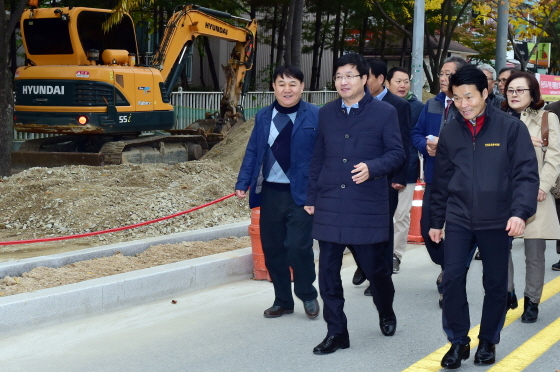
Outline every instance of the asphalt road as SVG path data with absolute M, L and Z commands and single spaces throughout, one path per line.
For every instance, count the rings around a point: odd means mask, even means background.
M 268 320 L 262 316 L 262 311 L 273 303 L 273 288 L 269 282 L 246 280 L 124 310 L 105 314 L 78 321 L 68 322 L 2 338 L 0 342 L 0 371 L 8 372 L 17 371 L 242 371 L 438 371 L 441 357 L 448 347 L 441 326 L 441 314 L 435 282 L 439 268 L 432 264 L 423 246 L 409 246 L 398 274 L 393 276 L 396 288 L 395 310 L 398 320 L 397 332 L 392 338 L 381 335 L 371 298 L 362 295 L 366 285 L 352 286 L 351 281 L 355 266 L 351 257 L 347 255 L 342 273 L 346 299 L 345 310 L 348 318 L 351 348 L 324 356 L 315 356 L 311 350 L 326 336 L 326 325 L 321 317 L 311 321 L 305 317 L 302 304 L 298 301 L 294 314 Z M 554 372 L 560 369 L 560 272 L 550 270 L 550 265 L 559 261 L 552 242 L 548 242 L 545 299 L 540 306 L 540 316 L 536 324 L 524 324 L 520 322 L 521 309 L 510 311 L 497 352 L 498 363 L 490 367 L 478 367 L 473 364 L 474 350 L 460 371 L 510 371 Z M 473 261 L 468 279 L 468 291 L 473 329 L 479 324 L 483 295 L 481 261 Z M 516 268 L 515 281 L 519 297 L 523 294 L 524 272 L 522 241 L 515 240 L 513 251 Z

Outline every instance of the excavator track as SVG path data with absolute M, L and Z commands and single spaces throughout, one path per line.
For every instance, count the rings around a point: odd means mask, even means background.
M 174 135 L 172 136 L 153 136 L 122 141 L 108 142 L 101 148 L 100 152 L 103 156 L 105 165 L 112 164 L 135 163 L 173 163 L 191 160 L 197 160 L 208 151 L 208 145 L 205 138 L 200 135 Z
M 52 167 L 68 165 L 84 165 L 99 166 L 112 164 L 116 165 L 126 163 L 175 163 L 200 159 L 209 149 L 208 143 L 204 135 L 168 135 L 140 137 L 105 142 L 97 152 L 76 151 L 72 150 L 84 144 L 84 136 L 73 136 L 69 135 L 30 140 L 22 144 L 19 151 L 12 152 L 12 168 L 17 169 L 26 169 L 32 167 Z

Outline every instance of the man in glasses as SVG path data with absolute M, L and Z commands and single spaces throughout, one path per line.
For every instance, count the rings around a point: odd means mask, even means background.
M 505 98 L 504 96 L 495 94 L 495 85 L 497 76 L 496 71 L 493 67 L 488 64 L 483 63 L 477 66 L 485 75 L 487 79 L 488 85 L 488 97 L 487 99 L 489 104 L 496 108 L 501 109 L 501 105 Z
M 435 162 L 431 196 L 431 222 L 430 237 L 436 244 L 441 241 L 445 224 L 445 270 L 443 276 L 444 295 L 442 321 L 444 330 L 451 345 L 441 362 L 443 368 L 456 370 L 470 355 L 470 321 L 466 287 L 467 267 L 464 263 L 470 260 L 473 244 L 477 243 L 482 255 L 484 298 L 478 338 L 479 344 L 473 362 L 478 365 L 489 365 L 496 362 L 495 346 L 499 341 L 506 314 L 508 270 L 509 255 L 512 237 L 523 234 L 526 220 L 536 212 L 539 181 L 536 156 L 527 126 L 516 118 L 487 104 L 488 88 L 486 75 L 474 66 L 468 65 L 457 70 L 450 80 L 453 98 L 459 114 L 441 130 Z
M 439 296 L 439 306 L 442 307 L 443 293 L 443 289 L 441 283 L 443 272 L 445 268 L 444 259 L 444 244 L 443 240 L 437 243 L 433 242 L 429 237 L 430 221 L 430 206 L 431 186 L 433 177 L 434 165 L 434 160 L 438 144 L 438 138 L 441 128 L 456 116 L 457 111 L 453 104 L 452 95 L 449 84 L 449 79 L 458 69 L 467 64 L 465 60 L 459 57 L 453 56 L 446 59 L 443 64 L 439 75 L 441 92 L 435 97 L 427 101 L 413 130 L 412 135 L 412 142 L 416 149 L 423 155 L 425 168 L 424 173 L 426 186 L 422 203 L 421 234 L 424 240 L 426 248 L 432 261 L 441 267 L 440 273 L 436 280 Z
M 378 59 L 368 59 L 367 61 L 369 68 L 368 78 L 366 83 L 371 95 L 376 99 L 389 103 L 396 108 L 398 115 L 399 125 L 403 146 L 408 160 L 410 143 L 411 118 L 411 111 L 410 106 L 406 100 L 390 92 L 384 85 L 387 72 L 387 65 L 382 61 Z M 387 243 L 390 247 L 392 253 L 394 250 L 394 231 L 393 218 L 399 199 L 399 191 L 405 189 L 407 178 L 408 162 L 404 162 L 400 168 L 387 177 L 389 188 L 389 240 Z M 366 278 L 359 265 L 353 278 L 353 284 L 358 285 L 364 282 Z M 399 273 L 400 258 L 393 254 L 387 257 L 393 268 L 393 273 Z M 368 286 L 364 292 L 364 295 L 371 296 L 371 286 Z
M 392 250 L 387 244 L 389 237 L 389 201 L 387 176 L 403 165 L 405 158 L 405 152 L 402 145 L 396 108 L 387 103 L 373 98 L 366 86 L 369 68 L 363 57 L 356 53 L 349 53 L 339 58 L 336 63 L 335 85 L 340 98 L 327 104 L 320 109 L 317 139 L 309 173 L 309 188 L 305 209 L 314 216 L 312 236 L 319 241 L 320 250 L 319 263 L 319 289 L 324 303 L 323 315 L 328 327 L 327 337 L 313 349 L 314 354 L 327 354 L 350 347 L 347 320 L 343 310 L 345 300 L 340 273 L 344 251 L 348 245 L 354 250 L 356 260 L 371 283 L 373 302 L 378 312 L 380 330 L 384 336 L 393 336 L 396 330 L 397 320 L 393 308 L 394 289 L 391 262 Z
M 498 78 L 497 83 L 498 81 L 498 86 L 500 94 L 504 97 L 505 97 L 505 90 L 504 92 L 505 87 L 505 83 L 513 71 L 515 71 L 515 68 L 509 67 L 504 67 L 499 71 Z

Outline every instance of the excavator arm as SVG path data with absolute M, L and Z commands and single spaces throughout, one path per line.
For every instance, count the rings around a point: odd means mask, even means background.
M 256 21 L 233 16 L 227 13 L 194 5 L 187 5 L 174 12 L 167 24 L 160 46 L 152 58 L 151 65 L 160 70 L 167 94 L 172 91 L 185 65 L 185 56 L 197 36 L 206 36 L 236 42 L 227 65 L 222 66 L 226 76 L 226 83 L 220 109 L 220 120 L 219 131 L 226 130 L 235 124 L 241 114 L 240 106 L 246 72 L 252 68 L 253 62 L 253 48 L 257 25 Z M 238 20 L 245 23 L 245 27 L 235 26 L 215 17 Z

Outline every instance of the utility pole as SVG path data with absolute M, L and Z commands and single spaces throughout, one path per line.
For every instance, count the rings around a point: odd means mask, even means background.
M 507 57 L 506 59 L 507 45 L 507 38 L 509 15 L 509 0 L 499 0 L 498 3 L 497 35 L 496 38 L 496 48 L 495 67 L 496 71 L 500 71 L 502 68 L 506 67 Z
M 422 98 L 422 92 L 424 81 L 423 59 L 424 55 L 423 51 L 424 47 L 424 34 L 425 12 L 425 0 L 415 0 L 414 9 L 413 34 L 412 45 L 411 77 L 412 81 L 411 91 L 421 102 Z

